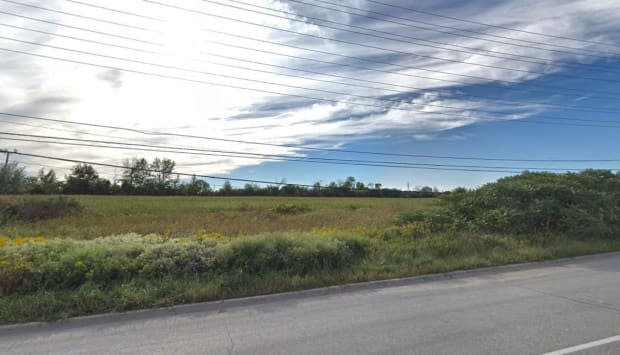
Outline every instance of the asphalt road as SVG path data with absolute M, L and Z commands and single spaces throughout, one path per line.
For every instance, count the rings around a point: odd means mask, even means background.
M 8 327 L 0 327 L 0 354 L 74 354 L 78 353 L 151 354 L 481 354 L 540 354 L 555 351 L 554 355 L 563 354 L 620 354 L 620 253 L 565 261 L 486 270 L 480 270 L 427 277 L 317 290 L 263 297 L 177 307 L 168 309 L 76 319 L 58 323 Z

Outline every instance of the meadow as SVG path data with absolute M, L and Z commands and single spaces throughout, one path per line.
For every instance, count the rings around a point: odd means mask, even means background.
M 98 237 L 130 233 L 147 234 L 153 233 L 178 237 L 204 232 L 211 232 L 233 237 L 244 235 L 253 235 L 266 232 L 295 232 L 321 229 L 382 228 L 392 224 L 397 215 L 405 211 L 431 209 L 437 199 L 429 198 L 380 198 L 282 197 L 209 197 L 105 196 L 71 196 L 84 208 L 82 213 L 61 218 L 47 219 L 26 223 L 16 221 L 0 226 L 0 234 L 9 237 L 22 237 L 43 236 L 51 238 L 67 238 L 90 239 Z M 22 196 L 0 196 L 0 203 L 27 198 Z M 47 200 L 47 196 L 33 196 L 26 199 Z
M 88 314 L 139 309 L 295 290 L 331 285 L 574 256 L 620 250 L 620 175 L 602 171 L 588 171 L 578 174 L 527 173 L 471 190 L 459 189 L 438 199 L 403 198 L 191 197 L 100 196 L 45 197 L 41 196 L 0 196 L 0 268 L 0 323 L 52 320 Z

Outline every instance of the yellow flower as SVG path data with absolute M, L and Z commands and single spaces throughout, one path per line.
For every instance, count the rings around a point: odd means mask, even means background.
M 38 236 L 34 237 L 18 237 L 11 239 L 4 237 L 2 237 L 7 239 L 3 242 L 1 239 L 0 241 L 0 246 L 9 245 L 23 245 L 29 243 L 43 243 L 47 242 L 48 239 L 42 236 Z

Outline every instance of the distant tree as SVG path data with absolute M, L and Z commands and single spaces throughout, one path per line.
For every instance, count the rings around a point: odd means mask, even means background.
M 313 186 L 312 190 L 315 195 L 321 195 L 321 183 L 319 182 L 315 182 L 313 185 Z
M 206 195 L 211 192 L 211 188 L 209 184 L 204 181 L 199 179 L 194 175 L 191 179 L 189 183 L 183 184 L 179 186 L 178 191 L 180 194 L 193 196 L 200 195 Z
M 348 191 L 352 190 L 356 181 L 354 177 L 350 176 L 342 183 L 341 187 L 342 185 L 343 190 Z
M 17 194 L 25 192 L 27 186 L 26 183 L 26 177 L 23 166 L 20 168 L 16 162 L 12 162 L 5 166 L 3 164 L 0 169 L 0 194 Z
M 122 189 L 125 193 L 137 193 L 144 192 L 145 187 L 151 176 L 149 169 L 149 165 L 147 160 L 143 158 L 132 158 L 131 160 L 127 159 L 122 163 L 125 168 L 121 181 Z
M 63 187 L 63 192 L 69 194 L 106 194 L 110 192 L 111 184 L 109 180 L 100 178 L 97 172 L 92 165 L 84 164 L 76 164 L 71 170 L 70 175 L 66 176 L 65 183 Z
M 40 194 L 56 194 L 61 192 L 61 183 L 57 179 L 55 171 L 51 169 L 46 173 L 42 167 L 38 172 L 38 176 L 33 178 L 31 193 Z
M 232 185 L 231 185 L 230 181 L 226 180 L 220 190 L 220 192 L 224 195 L 231 195 L 233 191 Z
M 176 163 L 172 160 L 164 158 L 164 159 L 155 158 L 148 168 L 152 171 L 147 178 L 147 183 L 149 186 L 150 193 L 163 194 L 172 189 L 175 183 L 175 179 L 172 178 L 174 169 Z

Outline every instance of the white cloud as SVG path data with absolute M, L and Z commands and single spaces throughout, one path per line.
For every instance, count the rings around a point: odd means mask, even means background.
M 410 56 L 294 35 L 264 28 L 176 10 L 138 1 L 106 1 L 104 6 L 166 19 L 165 23 L 112 13 L 59 0 L 31 2 L 37 5 L 152 29 L 140 30 L 6 4 L 4 10 L 63 24 L 140 40 L 124 39 L 0 14 L 1 23 L 167 54 L 155 55 L 2 26 L 2 36 L 163 65 L 158 67 L 20 43 L 0 39 L 0 47 L 104 65 L 253 89 L 344 101 L 335 103 L 283 97 L 262 92 L 158 78 L 111 69 L 99 68 L 6 52 L 0 58 L 0 110 L 92 123 L 282 144 L 299 144 L 319 140 L 330 146 L 391 131 L 408 132 L 416 140 L 434 139 L 436 133 L 497 118 L 490 114 L 476 113 L 476 109 L 507 110 L 495 103 L 452 95 L 458 84 L 416 77 L 420 76 L 476 84 L 486 84 L 493 81 L 463 77 L 468 76 L 523 82 L 537 78 L 536 74 Z M 604 11 L 616 7 L 615 1 L 552 0 L 547 2 L 512 0 L 491 6 L 484 2 L 468 2 L 457 8 L 440 10 L 446 14 L 539 32 L 618 43 L 620 11 Z M 316 23 L 307 24 L 258 15 L 194 0 L 184 0 L 170 4 L 315 35 L 330 37 L 424 55 L 531 71 L 551 70 L 540 65 L 429 48 L 329 30 Z M 312 16 L 475 48 L 541 57 L 550 62 L 580 61 L 586 63 L 590 58 L 472 39 L 454 37 L 304 6 L 275 0 L 260 0 L 253 3 L 300 14 L 297 18 Z M 77 130 L 76 126 L 39 123 L 0 116 L 2 121 L 45 126 L 37 128 L 3 123 L 3 130 L 96 139 L 91 133 L 132 142 L 142 142 L 270 154 L 294 155 L 303 153 L 300 149 L 164 137 L 147 137 L 109 130 L 81 128 L 76 134 L 53 129 Z M 390 86 L 304 73 L 205 55 L 209 53 L 397 85 L 390 87 L 412 94 L 407 98 L 390 97 L 391 102 L 355 97 L 386 95 L 394 92 L 324 83 L 305 79 L 280 76 L 205 63 L 205 60 L 320 79 L 384 88 Z M 134 155 L 152 157 L 163 153 L 129 152 L 108 149 L 76 148 L 4 141 L 1 145 L 26 151 L 115 163 Z M 189 170 L 212 174 L 229 172 L 239 167 L 258 164 L 261 160 L 165 154 Z M 208 29 L 350 56 L 356 56 L 398 64 L 393 66 L 355 60 L 223 35 L 203 30 Z M 396 72 L 389 73 L 334 66 L 230 47 L 226 44 Z M 526 40 L 571 44 L 530 34 L 493 29 L 488 33 Z M 508 120 L 528 117 L 539 112 L 537 107 L 524 107 L 520 110 L 508 109 Z M 242 78 L 350 94 L 340 95 L 247 81 Z M 477 30 L 481 27 L 445 20 L 443 24 Z M 356 7 L 369 6 L 366 2 L 351 0 L 346 3 Z M 435 2 L 426 1 L 419 4 L 419 8 L 431 7 Z M 240 79 L 198 73 L 198 71 L 236 77 Z M 429 22 L 441 23 L 435 18 L 423 18 Z M 423 71 L 412 67 L 455 74 Z M 586 49 L 600 48 L 580 43 Z M 386 110 L 372 105 L 389 106 Z M 372 7 L 378 12 L 388 9 Z

